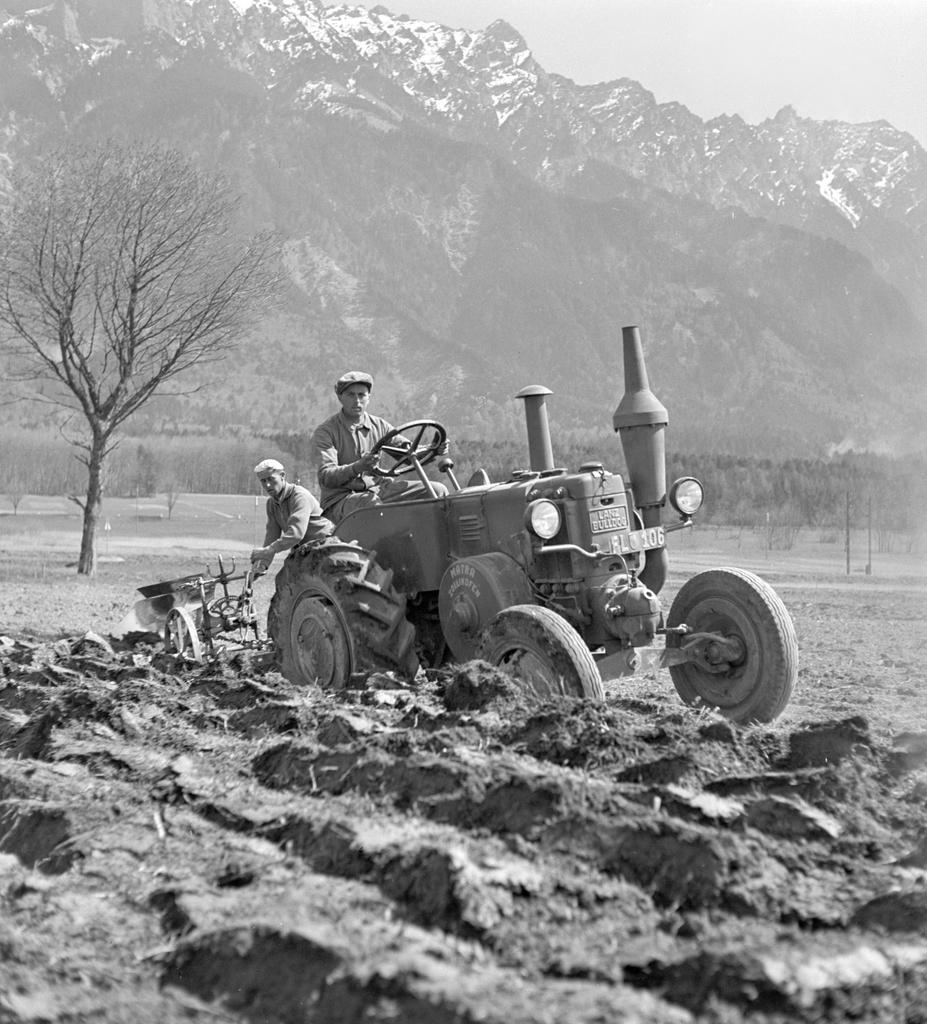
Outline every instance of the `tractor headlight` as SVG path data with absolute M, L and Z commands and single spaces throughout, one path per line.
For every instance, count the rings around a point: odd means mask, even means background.
M 669 492 L 669 499 L 672 506 L 684 517 L 691 517 L 702 506 L 704 494 L 701 483 L 693 477 L 683 477 L 673 482 Z
M 543 540 L 548 540 L 554 537 L 560 530 L 562 523 L 561 513 L 557 505 L 547 499 L 539 499 L 530 503 L 526 511 L 526 524 L 529 530 Z

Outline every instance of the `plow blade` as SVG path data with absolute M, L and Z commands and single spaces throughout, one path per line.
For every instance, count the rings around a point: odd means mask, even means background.
M 129 612 L 114 629 L 113 636 L 120 637 L 133 633 L 162 634 L 169 612 L 175 608 L 184 608 L 198 624 L 202 611 L 202 604 L 198 582 L 203 578 L 197 574 L 136 588 L 144 598 L 136 602 Z M 204 586 L 206 602 L 213 600 L 215 583 Z

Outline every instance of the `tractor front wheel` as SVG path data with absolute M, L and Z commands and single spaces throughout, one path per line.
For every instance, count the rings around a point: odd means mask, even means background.
M 413 678 L 419 666 L 414 647 L 414 630 L 405 617 L 406 599 L 392 585 L 392 573 L 379 566 L 373 554 L 355 544 L 332 538 L 318 544 L 306 545 L 290 554 L 279 573 L 268 616 L 268 632 L 275 645 L 275 658 L 282 674 L 296 685 L 316 685 L 333 691 L 345 687 L 354 675 L 363 675 L 375 671 L 395 671 L 406 678 Z
M 668 629 L 686 625 L 686 634 L 667 634 L 667 647 L 687 650 L 691 660 L 669 667 L 676 690 L 686 703 L 711 705 L 730 720 L 740 723 L 771 722 L 784 710 L 793 691 L 798 672 L 798 646 L 793 622 L 781 599 L 767 583 L 753 573 L 734 568 L 717 568 L 696 574 L 681 587 L 672 605 L 667 620 Z
M 542 697 L 567 695 L 603 700 L 604 696 L 601 679 L 594 658 L 578 633 L 563 617 L 548 608 L 532 605 L 515 605 L 497 613 L 483 632 L 477 645 L 475 656 L 501 669 L 523 686 Z

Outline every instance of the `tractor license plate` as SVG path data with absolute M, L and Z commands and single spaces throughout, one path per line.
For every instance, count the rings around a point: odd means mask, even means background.
M 610 554 L 632 554 L 640 551 L 663 547 L 665 543 L 664 529 L 662 526 L 615 534 L 610 539 Z

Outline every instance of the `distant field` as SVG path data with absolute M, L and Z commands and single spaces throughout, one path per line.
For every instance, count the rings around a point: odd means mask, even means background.
M 169 517 L 167 505 L 159 498 L 105 498 L 98 536 L 98 554 L 105 555 L 144 549 L 222 547 L 237 551 L 254 546 L 263 539 L 265 498 L 255 495 L 212 495 L 184 494 L 176 503 Z M 70 546 L 79 549 L 82 513 L 77 505 L 63 496 L 25 496 L 14 516 L 11 509 L 0 509 L 0 548 L 7 547 L 14 537 L 16 546 L 60 548 Z
M 169 518 L 164 498 L 105 498 L 98 537 L 98 555 L 103 559 L 145 554 L 172 558 L 185 551 L 237 554 L 262 542 L 264 526 L 264 497 L 257 495 L 184 494 L 176 503 Z M 789 543 L 773 531 L 699 525 L 692 529 L 667 535 L 673 572 L 689 572 L 714 565 L 733 564 L 767 575 L 821 575 L 847 578 L 847 564 L 844 534 L 811 529 L 798 530 Z M 81 510 L 64 496 L 25 496 L 15 516 L 10 508 L 0 508 L 0 551 L 79 552 Z M 849 577 L 927 579 L 927 550 L 906 551 L 909 542 L 903 537 L 892 538 L 892 550 L 880 551 L 874 537 L 870 556 L 870 539 L 865 529 L 851 532 Z M 865 572 L 871 556 L 871 573 Z
M 695 571 L 717 565 L 732 564 L 754 571 L 773 580 L 780 575 L 809 578 L 819 576 L 873 583 L 881 579 L 897 580 L 908 577 L 914 582 L 927 582 L 927 550 L 908 551 L 906 538 L 892 538 L 892 550 L 878 551 L 875 537 L 870 551 L 867 530 L 851 530 L 848 574 L 845 535 L 813 529 L 803 529 L 797 532 L 790 546 L 782 546 L 781 538 L 770 538 L 766 531 L 714 526 L 696 526 L 690 530 L 669 534 L 667 542 L 672 567 L 679 570 Z

